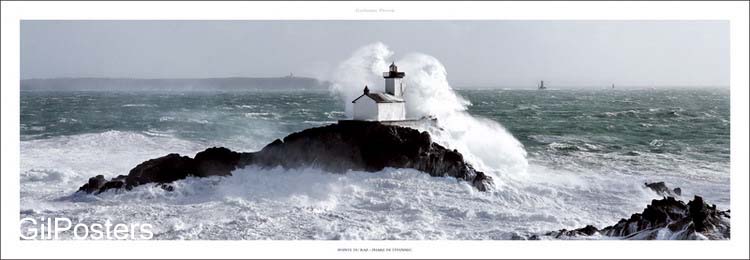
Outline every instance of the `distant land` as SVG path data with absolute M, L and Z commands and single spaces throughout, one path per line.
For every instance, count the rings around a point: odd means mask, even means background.
M 64 78 L 30 79 L 20 80 L 20 90 L 41 90 L 74 91 L 119 90 L 132 90 L 136 91 L 157 90 L 226 90 L 230 91 L 249 90 L 322 90 L 327 89 L 330 83 L 313 78 L 290 76 L 281 77 L 237 77 L 215 78 L 185 78 L 163 79 L 117 78 Z

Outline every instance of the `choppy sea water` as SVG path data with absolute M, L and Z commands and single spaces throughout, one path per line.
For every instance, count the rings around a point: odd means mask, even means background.
M 686 200 L 697 194 L 723 209 L 729 209 L 729 126 L 729 89 L 678 89 L 652 90 L 465 90 L 457 92 L 472 103 L 468 112 L 474 116 L 497 121 L 525 146 L 529 167 L 523 172 L 495 175 L 496 189 L 491 192 L 478 192 L 465 183 L 449 178 L 435 178 L 409 169 L 387 169 L 380 172 L 350 172 L 341 176 L 314 169 L 260 169 L 253 167 L 237 170 L 233 176 L 178 180 L 172 193 L 145 184 L 131 191 L 71 196 L 88 178 L 100 174 L 110 177 L 126 173 L 141 161 L 175 152 L 190 156 L 210 146 L 224 146 L 237 151 L 256 151 L 275 139 L 303 129 L 330 124 L 346 117 L 342 104 L 327 92 L 21 92 L 21 217 L 68 217 L 79 223 L 100 223 L 106 220 L 117 223 L 152 223 L 156 239 L 509 239 L 516 236 L 593 224 L 601 228 L 640 211 L 657 195 L 643 187 L 643 182 L 664 181 L 671 187 L 681 187 Z

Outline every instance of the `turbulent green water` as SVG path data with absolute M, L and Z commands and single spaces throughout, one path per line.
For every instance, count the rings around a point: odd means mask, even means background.
M 469 109 L 471 113 L 488 117 L 502 123 L 527 147 L 532 159 L 553 163 L 560 167 L 565 167 L 569 164 L 590 166 L 602 170 L 615 169 L 635 174 L 640 174 L 663 171 L 679 176 L 696 173 L 681 169 L 684 164 L 695 166 L 692 170 L 725 173 L 729 171 L 730 150 L 729 91 L 724 89 L 670 89 L 666 90 L 621 90 L 511 91 L 490 91 L 486 90 L 466 91 L 462 93 L 475 104 Z M 644 157 L 655 161 L 644 162 Z
M 489 202 L 511 213 L 496 209 L 482 213 L 472 206 L 457 211 L 462 214 L 433 212 L 439 218 L 479 218 L 494 223 L 505 223 L 512 226 L 501 228 L 499 235 L 476 232 L 466 234 L 449 232 L 451 224 L 432 233 L 419 233 L 426 238 L 502 238 L 511 232 L 548 230 L 590 224 L 605 225 L 639 210 L 648 201 L 648 191 L 632 195 L 644 181 L 666 181 L 670 186 L 682 187 L 687 197 L 697 193 L 723 208 L 729 208 L 730 104 L 728 89 L 674 89 L 609 90 L 463 90 L 458 93 L 471 102 L 468 112 L 475 116 L 488 118 L 502 124 L 527 150 L 532 181 L 506 184 Z M 342 105 L 329 92 L 300 92 L 132 92 L 21 92 L 21 121 L 22 207 L 37 212 L 41 209 L 67 207 L 48 202 L 70 193 L 88 177 L 101 173 L 110 176 L 124 173 L 137 162 L 169 152 L 191 153 L 213 145 L 249 152 L 292 132 L 336 122 L 346 117 Z M 63 182 L 63 186 L 39 195 L 39 185 L 50 186 L 49 182 Z M 431 180 L 414 179 L 399 180 L 396 186 Z M 483 200 L 473 199 L 468 202 L 451 202 L 450 205 L 467 205 Z M 382 178 L 400 178 L 400 173 L 383 173 Z M 380 233 L 374 231 L 360 237 L 380 238 Z M 96 163 L 83 162 L 99 156 L 106 158 Z M 373 202 L 365 196 L 354 206 Z M 179 231 L 164 231 L 169 238 Z M 339 205 L 347 199 L 338 197 Z M 400 235 L 412 238 L 409 232 Z M 513 190 L 512 195 L 502 193 Z M 550 181 L 542 184 L 539 179 Z
M 509 90 L 467 90 L 458 92 L 472 102 L 470 113 L 499 121 L 533 153 L 540 156 L 550 148 L 561 153 L 582 152 L 620 152 L 630 157 L 643 153 L 672 154 L 689 159 L 729 163 L 729 90 L 694 89 L 684 90 L 674 89 L 669 90 L 634 90 L 612 91 L 590 90 L 550 91 Z M 192 92 L 188 93 L 120 92 L 21 92 L 21 135 L 23 140 L 115 130 L 140 132 L 148 134 L 170 134 L 196 141 L 215 142 L 235 140 L 254 136 L 267 139 L 307 128 L 334 122 L 346 118 L 339 102 L 325 92 L 239 92 L 212 93 Z
M 336 121 L 344 118 L 344 112 L 326 92 L 190 92 L 186 93 L 162 92 L 21 92 L 21 139 L 26 140 L 89 133 L 96 133 L 114 130 L 136 132 L 151 135 L 171 135 L 193 141 L 231 145 L 238 141 L 244 144 L 264 144 L 273 138 L 282 137 L 291 132 Z M 251 145 L 245 149 L 253 149 L 258 147 Z

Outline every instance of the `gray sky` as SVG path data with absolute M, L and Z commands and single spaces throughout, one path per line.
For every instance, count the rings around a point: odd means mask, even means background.
M 341 62 L 360 46 L 379 41 L 389 46 L 397 58 L 412 52 L 418 52 L 434 56 L 446 66 L 449 81 L 455 86 L 488 86 L 509 87 L 535 85 L 538 80 L 545 80 L 549 85 L 572 86 L 630 85 L 637 86 L 729 86 L 729 23 L 725 21 L 30 21 L 21 21 L 21 78 L 82 77 L 189 78 L 241 76 L 281 76 L 292 72 L 296 75 L 324 78 Z

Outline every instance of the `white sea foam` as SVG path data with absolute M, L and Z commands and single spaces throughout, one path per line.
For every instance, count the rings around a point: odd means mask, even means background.
M 157 105 L 155 104 L 144 104 L 138 103 L 140 104 L 125 104 L 121 106 L 123 107 L 157 107 Z
M 248 118 L 259 119 L 276 119 L 280 118 L 280 115 L 276 114 L 277 113 L 261 112 L 246 112 L 248 113 L 244 113 L 244 116 Z
M 67 123 L 69 122 L 74 123 L 79 122 L 79 120 L 72 118 L 67 118 L 63 117 L 58 120 L 59 123 Z
M 201 148 L 198 144 L 177 139 L 172 137 L 156 136 L 149 136 L 137 133 L 117 131 L 106 131 L 108 132 L 55 137 L 54 138 L 22 141 L 20 149 L 21 161 L 21 180 L 53 181 L 68 180 L 80 181 L 99 174 L 111 177 L 120 174 L 126 174 L 129 169 L 141 162 L 148 159 L 165 155 L 169 153 L 180 153 L 192 155 Z
M 174 182 L 174 192 L 168 192 L 152 185 L 142 185 L 130 191 L 110 191 L 97 195 L 83 195 L 67 196 L 82 183 L 48 181 L 49 188 L 37 184 L 34 194 L 40 198 L 39 203 L 22 202 L 22 215 L 32 216 L 50 214 L 74 216 L 82 221 L 97 221 L 108 219 L 114 222 L 149 223 L 154 225 L 157 239 L 509 239 L 515 234 L 527 234 L 590 224 L 604 225 L 639 210 L 650 194 L 637 184 L 622 187 L 618 181 L 591 176 L 578 177 L 561 173 L 532 181 L 520 182 L 510 179 L 493 192 L 479 192 L 467 183 L 450 177 L 438 178 L 410 169 L 388 169 L 378 172 L 351 171 L 344 174 L 334 174 L 311 168 L 287 170 L 281 168 L 265 169 L 250 167 L 234 171 L 231 177 L 191 178 Z M 89 176 L 96 173 L 97 161 L 89 161 L 88 166 L 81 165 L 78 174 Z M 595 209 L 585 205 L 591 201 L 601 201 Z M 528 173 L 536 176 L 541 171 L 532 170 Z

